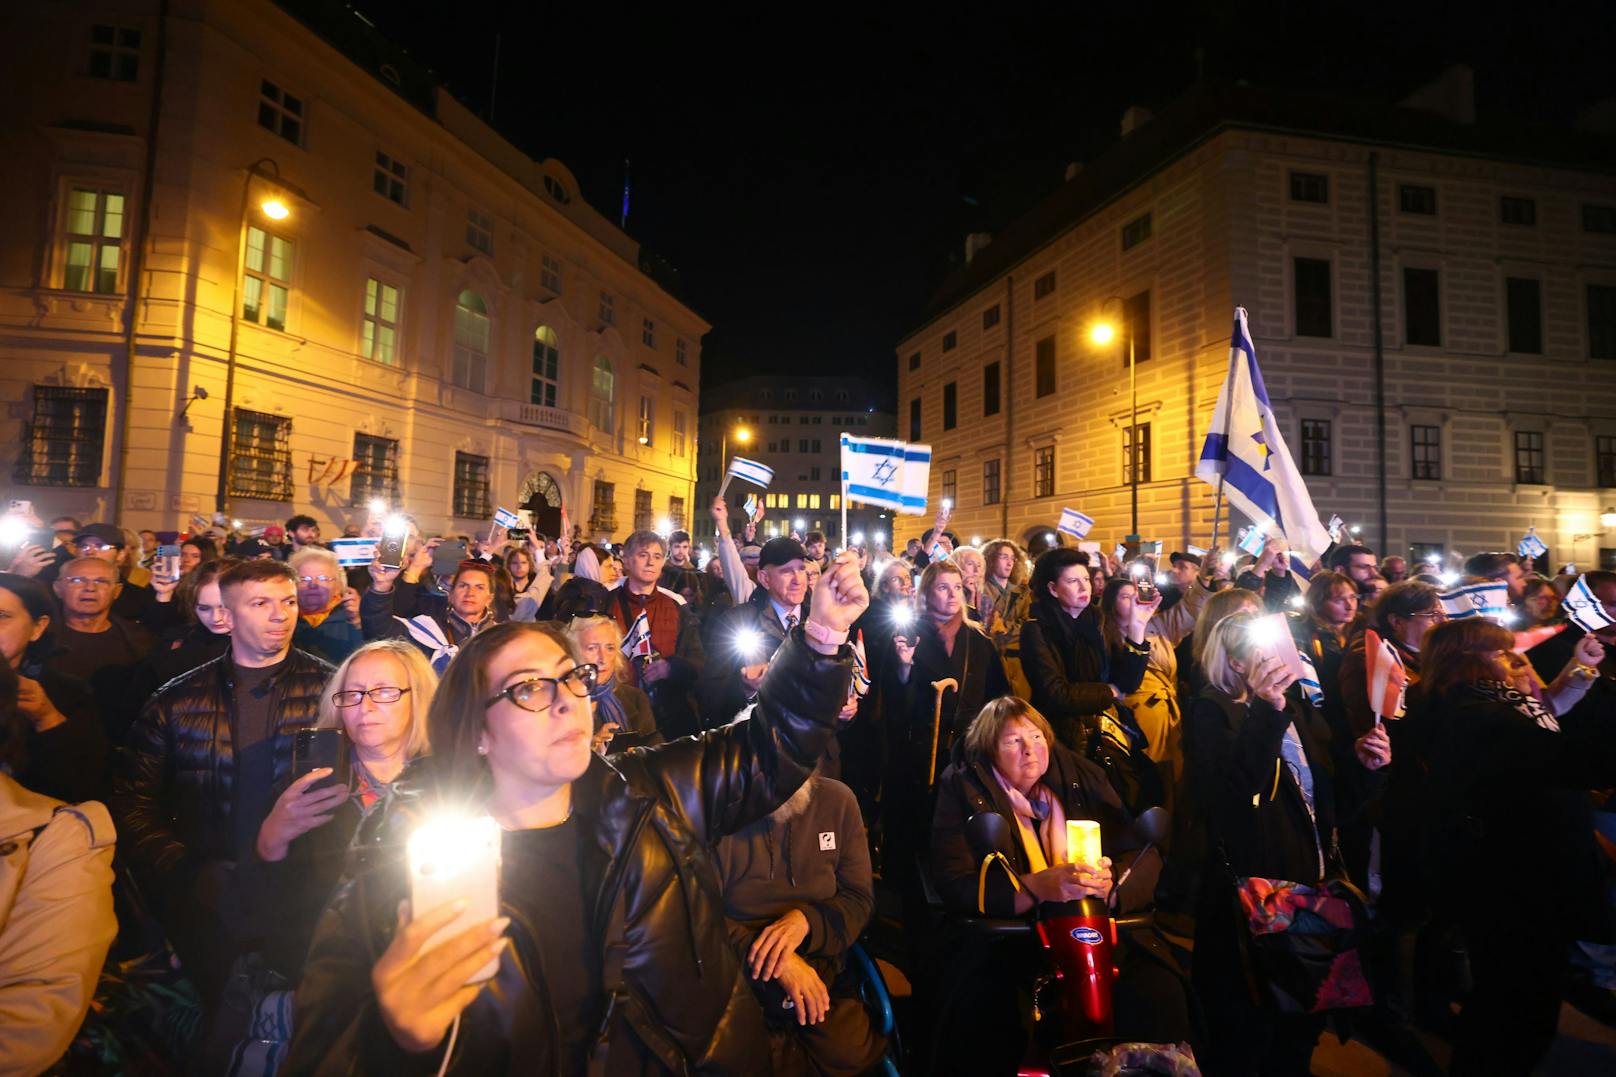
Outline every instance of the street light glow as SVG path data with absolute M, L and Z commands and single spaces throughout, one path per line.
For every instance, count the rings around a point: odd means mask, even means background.
M 1093 324 L 1090 329 L 1090 339 L 1094 344 L 1102 346 L 1109 344 L 1114 340 L 1116 333 L 1116 327 L 1110 322 L 1101 321 Z
M 738 426 L 734 433 L 735 439 L 742 444 L 748 444 L 751 438 L 751 432 L 749 428 L 745 426 Z
M 263 200 L 260 205 L 260 209 L 265 216 L 273 220 L 284 220 L 290 216 L 290 209 L 282 199 L 273 196 Z

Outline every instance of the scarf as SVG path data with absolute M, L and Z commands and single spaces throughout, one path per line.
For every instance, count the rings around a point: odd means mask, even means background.
M 1541 701 L 1534 696 L 1523 693 L 1502 681 L 1492 680 L 1481 680 L 1470 686 L 1469 691 L 1480 698 L 1511 707 L 1540 727 L 1552 732 L 1560 732 L 1560 727 L 1556 718 Z
M 1042 783 L 1035 784 L 1030 798 L 1013 787 L 991 763 L 989 768 L 1010 802 L 1023 846 L 1034 874 L 1052 865 L 1068 862 L 1066 843 L 1066 818 L 1061 804 Z
M 596 729 L 601 728 L 610 723 L 616 723 L 620 732 L 629 732 L 625 710 L 613 691 L 614 679 L 597 682 L 589 697 L 595 705 Z
M 956 640 L 965 621 L 963 611 L 946 622 L 934 622 L 947 656 L 952 657 Z
M 430 662 L 435 672 L 441 676 L 451 661 L 458 653 L 458 647 L 450 642 L 441 626 L 430 615 L 423 614 L 410 618 L 394 617 L 402 624 L 412 641 L 428 652 Z

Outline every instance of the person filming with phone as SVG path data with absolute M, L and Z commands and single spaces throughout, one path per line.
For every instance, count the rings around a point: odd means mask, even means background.
M 366 850 L 320 921 L 297 995 L 294 1039 L 281 1073 L 338 1072 L 566 1073 L 755 1072 L 770 1050 L 764 1017 L 726 930 L 713 844 L 773 811 L 803 785 L 832 735 L 852 677 L 847 629 L 869 602 L 852 554 L 843 554 L 818 583 L 808 619 L 781 645 L 747 715 L 722 728 L 608 759 L 591 752 L 593 666 L 579 663 L 567 637 L 552 624 L 496 625 L 467 643 L 446 671 L 429 716 L 434 755 L 404 773 L 392 797 L 360 827 L 358 845 Z

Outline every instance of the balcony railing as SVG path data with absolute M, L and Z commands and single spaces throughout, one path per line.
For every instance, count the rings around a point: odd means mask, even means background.
M 555 430 L 584 437 L 588 428 L 584 416 L 557 408 L 542 406 L 514 400 L 502 400 L 501 404 L 502 418 L 519 424 Z

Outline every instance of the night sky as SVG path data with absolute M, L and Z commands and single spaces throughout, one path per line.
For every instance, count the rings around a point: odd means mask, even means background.
M 1131 103 L 1159 109 L 1203 76 L 1264 86 L 1325 89 L 1379 101 L 1395 101 L 1455 61 L 1475 67 L 1478 117 L 1561 124 L 1616 90 L 1609 48 L 1616 35 L 1616 4 L 1281 3 L 934 5 L 928 7 L 663 4 L 639 14 L 626 6 L 468 0 L 361 0 L 355 7 L 487 117 L 527 153 L 561 158 L 579 178 L 588 201 L 616 220 L 628 157 L 632 193 L 628 231 L 679 269 L 684 299 L 715 326 L 704 342 L 704 386 L 786 363 L 812 374 L 863 373 L 895 381 L 893 349 L 947 271 L 961 260 L 965 233 L 996 230 L 1060 184 L 1067 162 L 1094 159 L 1116 138 L 1121 111 Z

